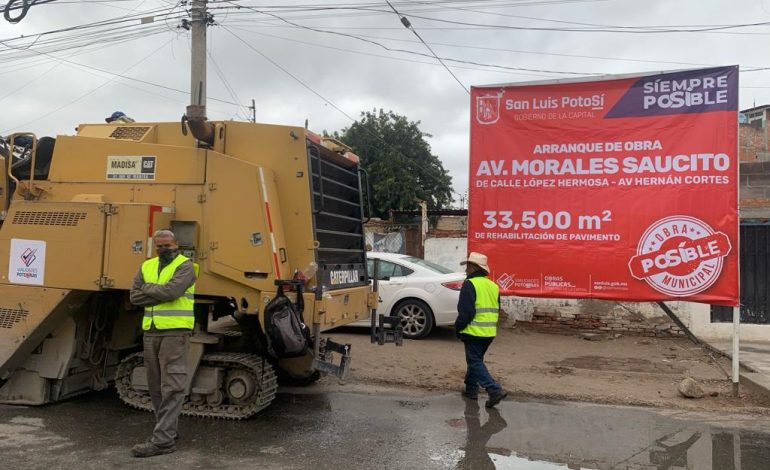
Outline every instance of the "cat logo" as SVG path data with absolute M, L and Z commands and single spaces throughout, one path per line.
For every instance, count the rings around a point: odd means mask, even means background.
M 353 269 L 351 270 L 346 270 L 330 271 L 330 285 L 338 285 L 354 283 L 359 282 L 360 278 L 359 275 L 358 270 Z

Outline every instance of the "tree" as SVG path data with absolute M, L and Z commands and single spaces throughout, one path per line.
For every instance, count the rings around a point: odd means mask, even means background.
M 361 113 L 361 118 L 339 133 L 335 132 L 335 137 L 351 147 L 361 159 L 361 166 L 369 174 L 369 184 L 371 191 L 372 217 L 387 218 L 389 210 L 415 210 L 419 200 L 426 201 L 429 209 L 443 208 L 451 203 L 451 177 L 444 168 L 439 158 L 431 153 L 430 146 L 425 139 L 432 136 L 419 130 L 420 121 L 414 122 L 391 111 L 385 112 L 381 109 Z

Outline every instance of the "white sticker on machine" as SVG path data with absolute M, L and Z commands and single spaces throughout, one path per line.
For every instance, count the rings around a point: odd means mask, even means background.
M 10 283 L 34 285 L 43 285 L 45 273 L 46 242 L 41 240 L 11 239 L 9 269 L 8 278 Z
M 107 156 L 107 165 L 106 178 L 109 180 L 154 180 L 156 172 L 156 156 Z

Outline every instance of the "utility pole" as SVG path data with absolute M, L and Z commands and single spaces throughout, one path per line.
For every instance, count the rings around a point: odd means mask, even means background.
M 193 0 L 192 5 L 191 38 L 191 105 L 199 105 L 205 108 L 206 104 L 206 64 L 207 60 L 206 51 L 207 6 L 207 0 Z
M 199 141 L 199 145 L 212 146 L 215 140 L 213 124 L 207 121 L 206 110 L 206 63 L 207 59 L 206 48 L 206 29 L 209 21 L 207 9 L 207 0 L 193 0 L 192 7 L 191 34 L 191 97 L 190 104 L 187 108 L 185 116 L 193 136 Z
M 256 112 L 255 101 L 253 98 L 251 101 L 251 106 L 247 108 L 251 110 L 251 122 L 254 123 L 256 122 Z

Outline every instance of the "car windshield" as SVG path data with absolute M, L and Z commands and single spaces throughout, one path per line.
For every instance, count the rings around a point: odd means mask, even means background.
M 432 271 L 442 274 L 447 274 L 456 272 L 452 270 L 440 265 L 425 260 L 420 258 L 408 256 L 401 259 L 426 268 Z

